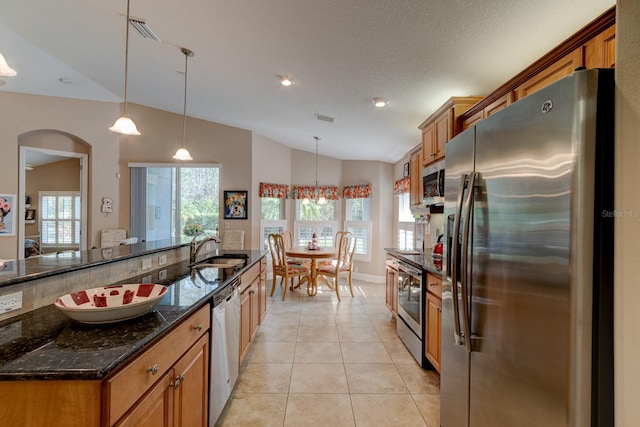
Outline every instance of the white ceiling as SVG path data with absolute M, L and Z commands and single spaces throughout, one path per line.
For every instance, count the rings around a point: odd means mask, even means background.
M 184 56 L 178 48 L 187 47 L 196 53 L 189 61 L 187 115 L 254 131 L 296 149 L 315 151 L 314 135 L 321 137 L 320 154 L 342 159 L 397 161 L 421 141 L 417 126 L 451 96 L 486 95 L 616 3 L 612 0 L 309 0 L 131 0 L 131 17 L 144 18 L 162 39 L 162 43 L 143 39 L 132 27 L 130 33 L 128 101 L 182 114 Z M 0 90 L 7 91 L 116 102 L 123 99 L 126 0 L 2 0 L 0 8 L 0 50 L 19 75 L 5 78 Z M 376 109 L 369 99 L 382 96 L 391 102 L 385 109 Z M 289 75 L 295 83 L 289 88 L 280 86 L 277 75 Z M 314 113 L 335 117 L 334 123 L 315 120 Z M 71 79 L 70 85 L 59 82 L 61 78 Z

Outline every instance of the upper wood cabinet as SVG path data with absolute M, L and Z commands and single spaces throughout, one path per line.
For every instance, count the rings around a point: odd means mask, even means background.
M 512 103 L 514 99 L 514 92 L 508 92 L 508 93 L 497 99 L 490 104 L 485 107 L 474 114 L 464 118 L 462 121 L 462 131 L 476 124 L 482 120 L 499 111 Z
M 458 117 L 483 98 L 479 97 L 452 97 L 418 127 L 422 132 L 422 164 L 425 166 L 445 156 L 446 142 L 450 140 L 462 130 L 462 126 L 459 122 Z
M 410 204 L 413 206 L 422 204 L 422 197 L 423 193 L 422 186 L 422 166 L 421 151 L 419 149 L 410 154 Z
M 585 65 L 587 69 L 596 68 L 615 68 L 615 25 L 613 25 L 596 36 L 585 44 Z
M 473 106 L 461 115 L 460 119 L 463 129 L 469 128 L 485 118 L 512 103 L 572 73 L 579 67 L 592 68 L 615 68 L 615 5 L 563 42 Z
M 516 88 L 515 93 L 515 99 L 519 100 L 544 87 L 560 79 L 573 73 L 576 68 L 583 66 L 584 62 L 582 48 L 577 48 L 572 52 L 549 66 L 526 81 Z

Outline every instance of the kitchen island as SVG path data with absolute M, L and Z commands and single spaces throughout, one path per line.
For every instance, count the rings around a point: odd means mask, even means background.
M 108 325 L 84 325 L 69 319 L 51 304 L 0 322 L 0 399 L 4 421 L 12 425 L 111 425 L 126 419 L 132 422 L 152 413 L 148 411 L 152 402 L 162 405 L 172 418 L 184 420 L 195 414 L 198 420 L 206 419 L 208 399 L 210 306 L 216 294 L 247 272 L 263 265 L 264 251 L 217 251 L 215 257 L 244 257 L 247 265 L 233 273 L 216 278 L 190 273 L 188 263 L 183 261 L 167 268 L 169 275 L 165 281 L 168 291 L 153 311 L 137 318 Z M 138 283 L 140 276 L 112 283 Z M 183 393 L 199 397 L 195 403 Z M 188 409 L 181 404 L 188 403 Z

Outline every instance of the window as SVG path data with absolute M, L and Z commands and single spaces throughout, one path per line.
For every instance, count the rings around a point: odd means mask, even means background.
M 79 247 L 80 243 L 81 198 L 79 192 L 43 192 L 39 192 L 41 214 L 40 219 L 41 241 L 43 247 Z
M 356 236 L 356 246 L 354 260 L 366 261 L 367 262 L 371 261 L 371 254 L 372 250 L 370 237 L 372 230 L 372 225 L 370 219 L 370 198 L 351 198 L 345 199 L 346 205 L 346 219 L 344 228 Z
M 398 231 L 396 245 L 398 249 L 410 250 L 415 248 L 415 221 L 410 209 L 410 193 L 405 193 L 398 196 L 398 204 L 399 208 L 398 213 Z
M 148 167 L 131 167 L 131 236 L 149 240 L 161 240 L 173 238 L 190 238 L 199 232 L 214 234 L 218 232 L 219 224 L 219 169 L 218 165 L 206 166 L 187 166 L 181 167 L 148 165 Z
M 261 197 L 261 232 L 263 245 L 263 249 L 268 251 L 268 234 L 277 234 L 286 230 L 286 222 L 284 212 L 285 202 L 285 198 Z
M 304 199 L 296 199 L 296 220 L 294 226 L 294 246 L 301 246 L 306 245 L 312 240 L 312 236 L 315 232 L 319 246 L 333 246 L 334 242 L 335 234 L 339 231 L 338 224 L 335 220 L 335 200 L 329 200 L 324 204 L 318 204 L 314 200 L 304 201 Z

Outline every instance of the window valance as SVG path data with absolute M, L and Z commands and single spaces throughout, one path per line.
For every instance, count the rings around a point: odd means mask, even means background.
M 399 180 L 395 181 L 394 186 L 394 195 L 401 195 L 409 192 L 410 190 L 410 177 L 406 177 Z
M 343 189 L 343 198 L 347 199 L 358 198 L 370 198 L 372 192 L 371 188 L 371 184 L 361 184 L 359 185 L 355 185 L 345 186 Z
M 264 183 L 261 182 L 259 185 L 259 197 L 272 198 L 289 198 L 289 185 L 280 184 Z
M 316 199 L 315 186 L 293 186 L 293 199 Z M 337 200 L 339 193 L 339 188 L 336 186 L 320 186 L 319 188 L 320 196 L 324 196 L 328 200 Z

